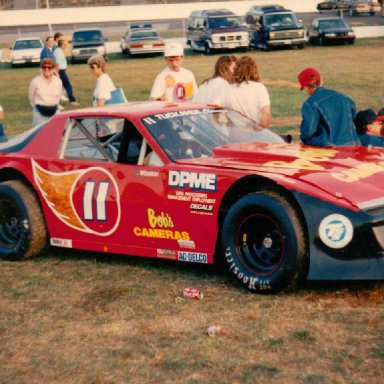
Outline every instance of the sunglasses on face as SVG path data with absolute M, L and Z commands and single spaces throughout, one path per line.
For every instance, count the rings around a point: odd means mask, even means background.
M 43 66 L 42 68 L 43 70 L 46 69 L 51 70 L 54 68 L 50 66 Z
M 97 65 L 89 65 L 90 69 L 93 70 L 97 68 Z

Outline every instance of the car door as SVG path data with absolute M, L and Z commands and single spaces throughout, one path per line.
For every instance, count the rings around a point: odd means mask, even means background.
M 158 224 L 164 229 L 168 229 L 170 219 L 164 206 L 165 175 L 161 167 L 149 165 L 138 165 L 139 156 L 143 157 L 146 153 L 141 153 L 142 136 L 132 129 L 133 125 L 123 118 L 102 117 L 91 117 L 71 119 L 68 123 L 63 139 L 58 158 L 50 161 L 33 161 L 33 166 L 35 181 L 45 201 L 44 209 L 48 218 L 47 223 L 52 245 L 66 244 L 73 248 L 148 256 L 156 256 Z

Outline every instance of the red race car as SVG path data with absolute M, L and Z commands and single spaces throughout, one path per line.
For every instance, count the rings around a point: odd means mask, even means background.
M 378 148 L 362 147 L 317 148 L 288 143 L 270 130 L 255 130 L 253 122 L 236 112 L 218 107 L 184 103 L 143 102 L 116 106 L 78 110 L 57 114 L 47 123 L 19 135 L 0 145 L 0 257 L 5 260 L 19 260 L 39 254 L 49 242 L 52 246 L 209 264 L 221 259 L 227 264 L 230 273 L 248 289 L 257 293 L 273 293 L 293 287 L 303 278 L 311 280 L 384 279 L 384 151 Z

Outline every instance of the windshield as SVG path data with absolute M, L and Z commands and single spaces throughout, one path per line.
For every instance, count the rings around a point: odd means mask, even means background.
M 195 109 L 189 110 L 178 111 L 144 117 L 142 121 L 156 141 L 171 160 L 212 156 L 214 148 L 228 144 L 247 142 L 265 142 L 270 143 L 274 142 L 279 143 L 283 142 L 282 138 L 268 129 L 254 130 L 255 122 L 237 112 L 232 110 L 218 109 Z
M 209 18 L 208 21 L 208 27 L 211 28 L 221 28 L 234 27 L 238 27 L 240 26 L 240 22 L 238 18 L 234 16 L 235 17 L 221 17 Z
M 19 41 L 15 42 L 15 44 L 13 48 L 13 50 L 32 49 L 37 49 L 42 48 L 42 43 L 39 41 L 41 40 L 21 40 L 23 41 Z
M 336 20 L 329 20 L 319 21 L 319 28 L 325 29 L 334 28 L 346 28 L 346 25 L 344 21 L 340 19 L 339 20 L 335 19 Z
M 136 32 L 131 34 L 132 39 L 145 39 L 154 38 L 158 38 L 158 33 L 154 31 L 142 31 L 140 32 Z
M 297 27 L 298 22 L 295 14 L 291 13 L 277 13 L 279 14 L 275 14 L 265 15 L 265 25 L 272 27 Z
M 103 42 L 103 37 L 100 31 L 94 30 L 91 30 L 87 31 L 75 32 L 73 36 L 73 41 L 76 42 L 91 42 L 89 41 L 96 42 Z

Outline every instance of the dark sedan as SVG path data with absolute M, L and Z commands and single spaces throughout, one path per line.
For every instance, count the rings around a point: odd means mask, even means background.
M 355 34 L 353 30 L 345 21 L 345 20 L 339 17 L 330 17 L 326 18 L 317 18 L 312 21 L 311 25 L 308 30 L 308 39 L 310 43 L 314 44 L 325 45 L 329 43 L 346 43 L 353 44 L 355 40 Z
M 323 12 L 321 11 L 334 10 L 347 9 L 348 7 L 345 1 L 346 0 L 331 0 L 327 1 L 321 2 L 317 4 L 317 10 L 321 13 Z

